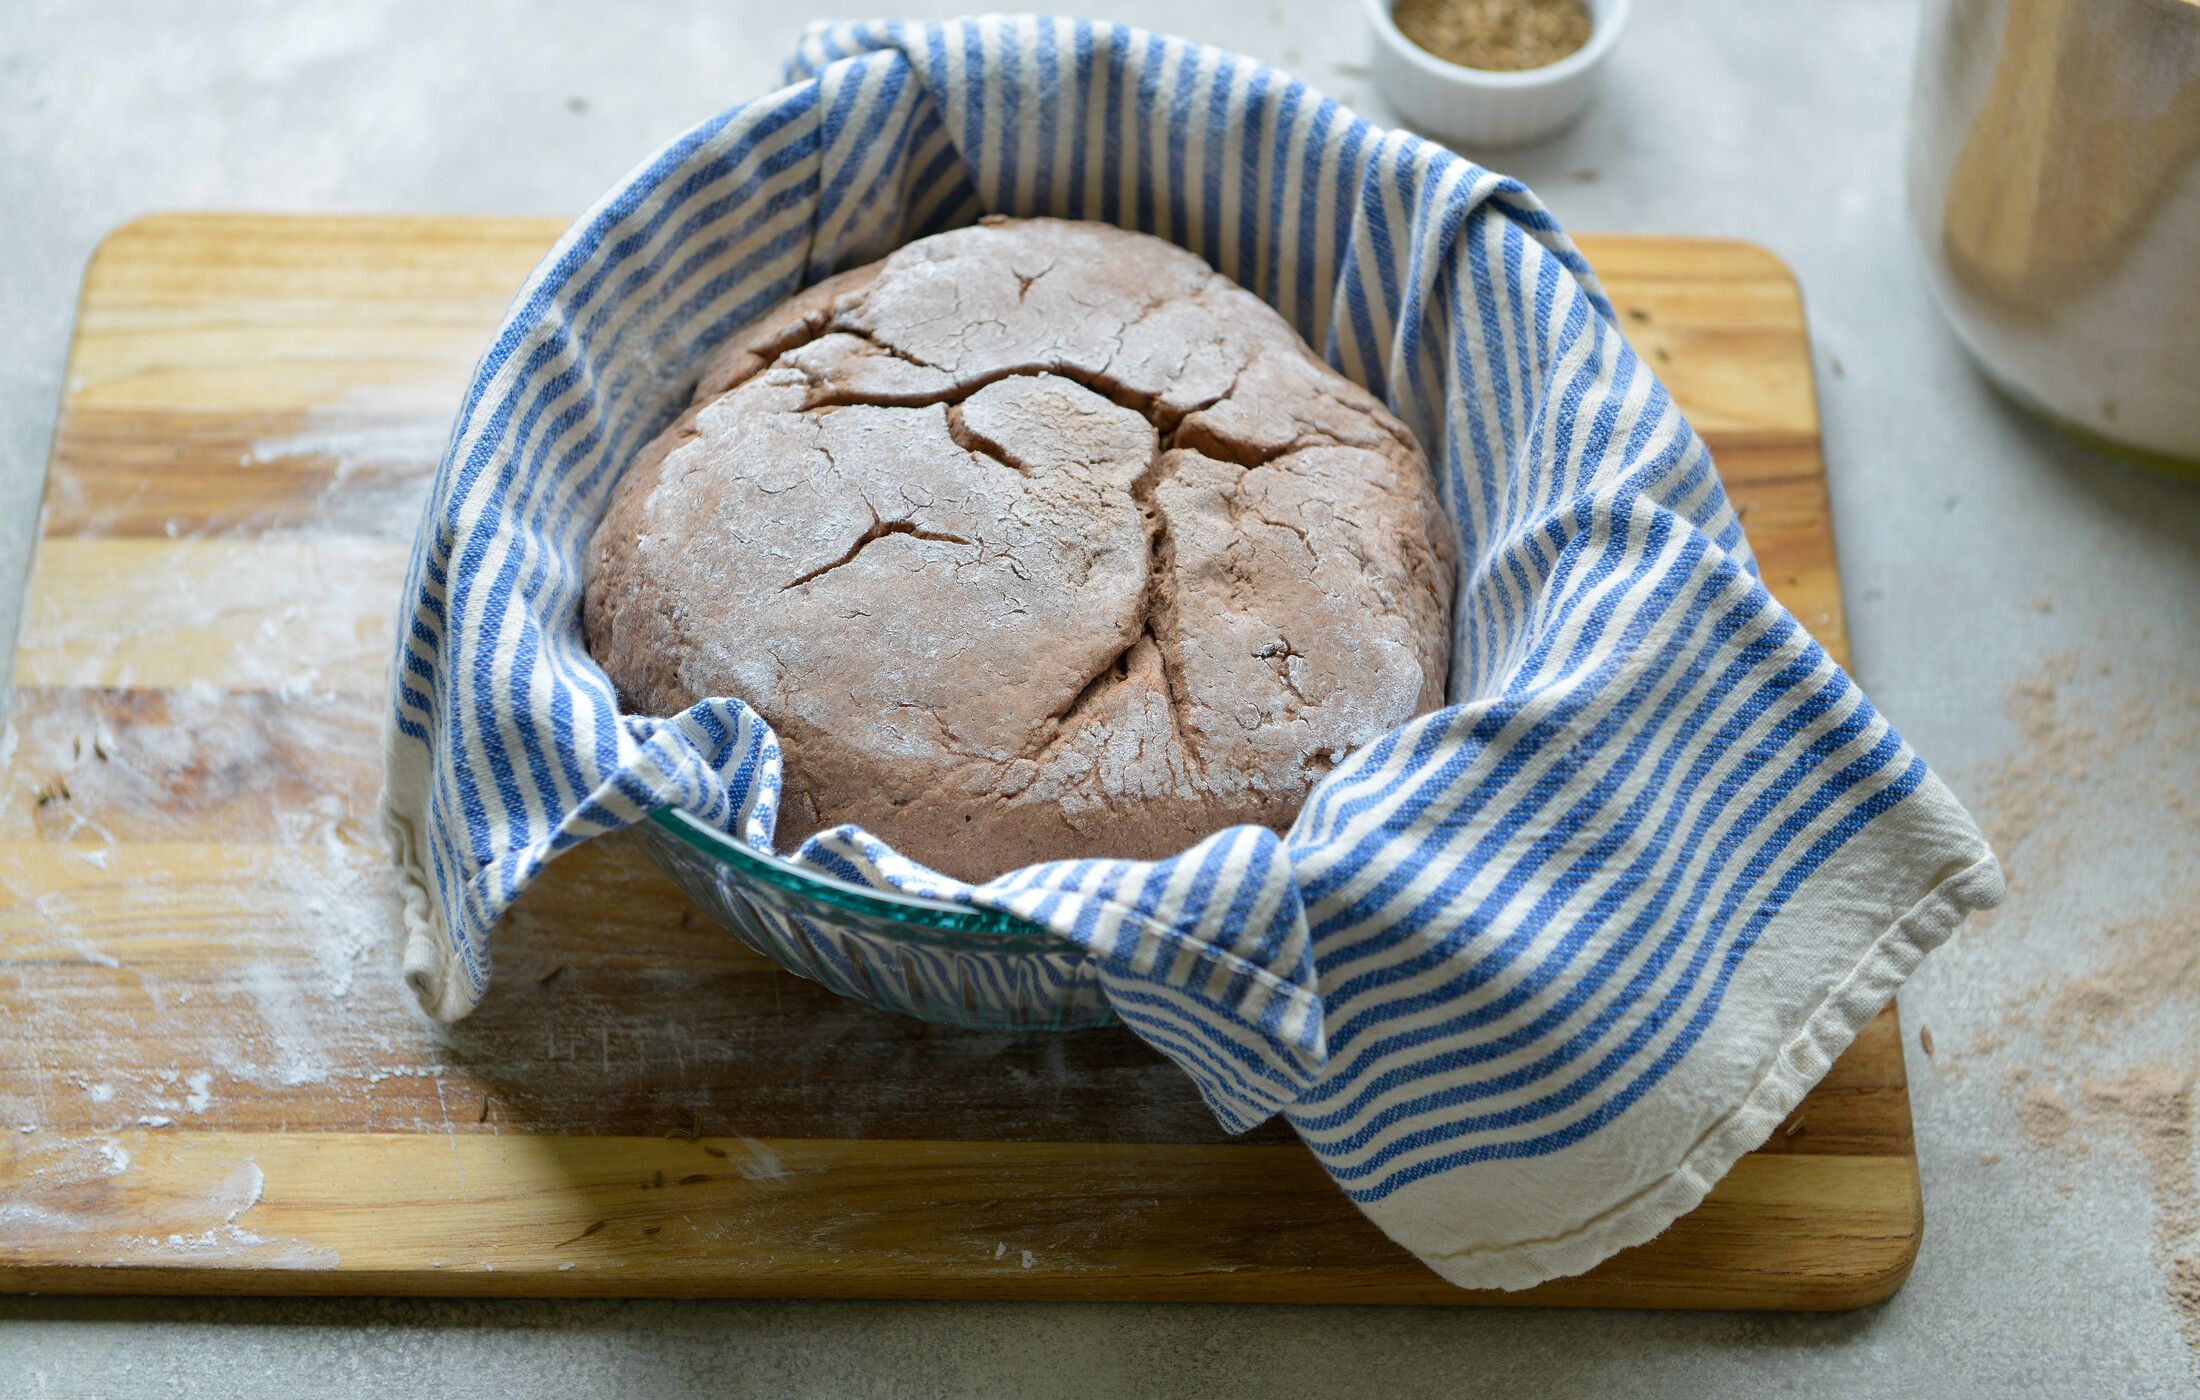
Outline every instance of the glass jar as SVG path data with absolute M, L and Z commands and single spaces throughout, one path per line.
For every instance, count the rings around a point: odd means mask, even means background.
M 1985 372 L 2015 398 L 2070 431 L 2150 467 L 2200 478 L 2200 0 L 1925 0 L 1910 120 L 1907 178 L 1911 220 L 1934 292 L 1955 329 Z

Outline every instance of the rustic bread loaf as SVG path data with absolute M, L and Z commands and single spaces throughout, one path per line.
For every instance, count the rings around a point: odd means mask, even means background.
M 711 695 L 743 698 L 774 725 L 785 755 L 780 844 L 851 821 L 948 874 L 979 880 L 1032 861 L 1096 855 L 1158 858 L 1235 822 L 1287 828 L 1314 782 L 1347 752 L 1444 699 L 1454 556 L 1428 467 L 1410 435 L 1371 395 L 1322 364 L 1273 310 L 1190 254 L 1158 239 L 1084 222 L 996 220 L 923 240 L 798 294 L 735 337 L 711 361 L 685 414 L 632 462 L 592 540 L 583 614 L 587 643 L 630 709 L 665 715 Z

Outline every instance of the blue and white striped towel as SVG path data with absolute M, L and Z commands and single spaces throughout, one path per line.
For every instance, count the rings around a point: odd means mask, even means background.
M 798 857 L 868 882 L 1009 909 L 1090 946 L 1123 1019 L 1186 1070 L 1233 1130 L 1283 1111 L 1347 1193 L 1391 1235 L 1458 1284 L 1512 1288 L 1580 1270 L 1661 1230 L 1767 1134 L 1964 913 L 1999 900 L 2000 872 L 1969 817 L 1826 654 L 1764 590 L 1704 447 L 1620 335 L 1590 267 L 1526 188 L 1408 134 L 1375 128 L 1271 68 L 1196 44 L 1105 24 L 1013 17 L 818 27 L 803 38 L 784 89 L 705 121 L 648 161 L 569 231 L 524 287 L 466 394 L 410 566 L 396 663 L 385 817 L 409 889 L 407 975 L 431 1013 L 455 1019 L 484 994 L 490 927 L 548 859 L 669 802 L 767 844 L 777 791 L 776 746 L 763 722 L 731 698 L 664 720 L 623 715 L 577 634 L 584 543 L 624 462 L 674 415 L 709 349 L 800 286 L 986 212 L 1099 219 L 1171 238 L 1268 300 L 1335 365 L 1382 396 L 1427 445 L 1462 546 L 1449 707 L 1384 736 L 1324 779 L 1288 837 L 1234 828 L 1169 861 L 1054 863 L 970 888 L 919 868 L 852 829 L 815 837 Z

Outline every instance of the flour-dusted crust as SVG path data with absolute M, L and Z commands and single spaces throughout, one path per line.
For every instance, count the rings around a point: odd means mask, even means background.
M 1447 525 L 1412 435 L 1370 395 L 1320 362 L 1273 310 L 1187 252 L 1154 238 L 1088 222 L 996 220 L 920 241 L 795 296 L 728 343 L 707 367 L 688 411 L 632 463 L 592 541 L 583 617 L 588 644 L 632 710 L 665 715 L 711 695 L 742 697 L 775 725 L 786 759 L 780 843 L 852 821 L 950 875 L 980 880 L 1032 861 L 1083 856 L 1163 857 L 1235 822 L 1287 828 L 1314 782 L 1348 751 L 1443 701 L 1454 565 Z

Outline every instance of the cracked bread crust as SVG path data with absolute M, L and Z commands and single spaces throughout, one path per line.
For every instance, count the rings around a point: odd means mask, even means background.
M 974 881 L 1035 861 L 1092 856 L 1162 858 L 1236 822 L 1287 828 L 1315 781 L 1346 753 L 1444 700 L 1454 561 L 1426 462 L 1407 430 L 1368 393 L 1322 364 L 1272 309 L 1175 245 L 1100 224 L 996 220 L 909 244 L 885 260 L 821 282 L 768 313 L 714 355 L 684 416 L 636 457 L 593 538 L 583 605 L 584 637 L 630 710 L 669 715 L 706 696 L 741 696 L 775 726 L 786 762 L 779 839 L 789 845 L 828 825 L 853 821 L 942 872 Z

